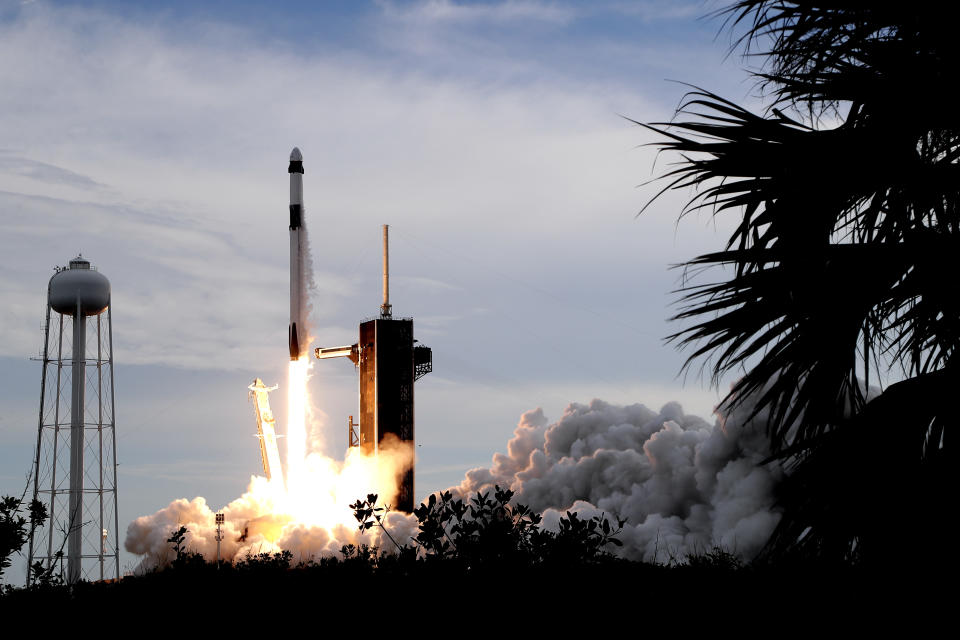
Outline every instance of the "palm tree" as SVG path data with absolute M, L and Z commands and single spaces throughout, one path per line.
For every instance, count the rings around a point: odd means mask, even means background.
M 887 3 L 786 0 L 742 0 L 721 11 L 733 29 L 746 29 L 737 44 L 765 62 L 756 77 L 771 106 L 760 116 L 699 88 L 687 94 L 672 123 L 643 124 L 665 137 L 659 148 L 682 156 L 662 177 L 668 189 L 693 188 L 694 194 L 680 215 L 706 208 L 716 216 L 734 215 L 739 222 L 722 250 L 693 258 L 687 268 L 726 267 L 719 280 L 686 285 L 677 317 L 693 323 L 670 338 L 692 351 L 685 366 L 705 358 L 715 384 L 728 373 L 745 371 L 722 402 L 729 409 L 748 397 L 759 398 L 755 412 L 766 412 L 775 455 L 789 461 L 792 469 L 779 498 L 784 515 L 767 548 L 767 554 L 798 553 L 832 559 L 877 560 L 914 541 L 904 524 L 935 518 L 948 506 L 946 424 L 956 421 L 960 371 L 956 355 L 960 334 L 960 163 L 960 115 L 948 93 L 960 80 L 960 41 L 940 3 Z M 871 398 L 864 389 L 892 373 L 902 379 Z

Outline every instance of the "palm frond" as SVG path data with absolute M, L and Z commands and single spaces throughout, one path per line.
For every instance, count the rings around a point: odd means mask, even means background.
M 722 402 L 728 410 L 750 399 L 766 417 L 775 453 L 797 463 L 784 492 L 784 518 L 770 549 L 793 547 L 846 558 L 856 544 L 876 549 L 876 503 L 862 511 L 843 510 L 866 490 L 844 465 L 870 473 L 870 461 L 859 462 L 863 452 L 884 452 L 898 425 L 905 430 L 918 476 L 927 479 L 945 455 L 945 425 L 955 420 L 946 380 L 956 382 L 960 339 L 960 297 L 954 274 L 960 273 L 960 117 L 953 99 L 943 94 L 960 76 L 960 44 L 939 3 L 820 2 L 813 0 L 742 0 L 721 11 L 731 29 L 746 29 L 737 44 L 767 62 L 756 78 L 771 100 L 768 114 L 758 115 L 696 86 L 684 98 L 672 122 L 642 125 L 664 136 L 659 148 L 680 158 L 660 178 L 666 185 L 653 199 L 672 189 L 694 190 L 679 216 L 701 211 L 737 219 L 723 250 L 696 257 L 680 266 L 699 276 L 724 268 L 725 279 L 684 286 L 675 320 L 692 323 L 667 338 L 690 352 L 684 368 L 706 360 L 714 383 L 735 372 L 744 371 Z M 881 359 L 911 376 L 871 401 L 857 374 L 879 366 Z M 825 503 L 837 481 L 844 487 L 836 501 Z M 777 107 L 792 106 L 795 118 Z M 925 404 L 911 414 L 910 403 Z M 823 126 L 828 113 L 837 121 Z

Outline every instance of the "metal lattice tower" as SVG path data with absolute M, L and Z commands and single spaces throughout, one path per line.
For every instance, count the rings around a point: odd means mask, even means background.
M 30 532 L 27 583 L 31 582 L 32 565 L 39 561 L 47 571 L 52 567 L 70 584 L 83 580 L 119 579 L 119 554 L 113 376 L 112 330 L 109 280 L 91 267 L 89 262 L 79 255 L 65 268 L 58 268 L 49 283 L 44 337 L 40 411 L 33 482 L 33 496 L 47 507 L 49 518 L 43 526 Z

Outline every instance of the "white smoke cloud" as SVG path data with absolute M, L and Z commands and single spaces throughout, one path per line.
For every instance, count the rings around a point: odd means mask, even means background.
M 650 562 L 682 561 L 687 555 L 704 552 L 718 545 L 745 558 L 752 558 L 765 543 L 780 517 L 774 507 L 773 489 L 784 473 L 780 464 L 758 464 L 770 453 L 762 414 L 749 421 L 744 419 L 753 408 L 745 405 L 728 415 L 719 417 L 713 425 L 696 416 L 685 415 L 678 403 L 670 402 L 657 413 L 640 404 L 617 406 L 595 399 L 588 405 L 570 404 L 559 421 L 549 424 L 541 409 L 524 413 L 504 454 L 494 454 L 492 467 L 469 470 L 462 484 L 450 490 L 464 498 L 491 490 L 495 484 L 516 491 L 515 499 L 544 514 L 544 526 L 554 531 L 567 510 L 587 518 L 601 513 L 628 519 L 620 538 L 625 545 L 616 551 L 625 557 Z
M 393 504 L 397 493 L 397 479 L 413 462 L 413 447 L 389 436 L 381 444 L 377 458 L 366 455 L 358 448 L 350 449 L 342 462 L 314 452 L 306 457 L 305 471 L 309 486 L 317 488 L 308 495 L 289 494 L 280 486 L 260 476 L 252 476 L 246 492 L 219 510 L 212 509 L 203 497 L 176 500 L 153 514 L 136 518 L 128 527 L 124 545 L 127 551 L 142 557 L 135 572 L 145 571 L 168 564 L 174 557 L 173 545 L 168 541 L 174 531 L 186 526 L 184 543 L 188 553 L 199 553 L 209 562 L 217 559 L 215 515 L 224 513 L 220 558 L 228 562 L 263 553 L 291 552 L 295 563 L 323 556 L 339 555 L 344 544 L 377 546 L 385 553 L 394 553 L 395 547 L 378 526 L 360 534 L 349 504 L 371 492 L 379 494 L 378 505 Z M 407 543 L 417 533 L 416 518 L 403 513 L 387 512 L 385 523 L 394 540 L 401 544 Z
M 718 546 L 749 560 L 765 543 L 780 517 L 774 506 L 773 489 L 784 473 L 779 463 L 759 464 L 770 454 L 763 413 L 746 421 L 753 407 L 746 405 L 710 424 L 700 417 L 684 414 L 680 404 L 671 401 L 655 413 L 640 403 L 622 407 L 595 399 L 587 405 L 572 403 L 557 422 L 550 423 L 540 408 L 523 414 L 505 453 L 494 454 L 492 467 L 469 470 L 461 484 L 448 490 L 465 499 L 499 485 L 517 492 L 515 499 L 544 514 L 544 527 L 556 531 L 567 510 L 588 518 L 598 514 L 628 519 L 620 536 L 623 546 L 612 550 L 628 559 L 662 563 L 676 561 Z M 344 544 L 369 544 L 391 553 L 394 545 L 376 527 L 360 536 L 349 516 L 346 497 L 336 490 L 343 512 L 335 525 L 311 523 L 277 511 L 268 480 L 254 476 L 246 493 L 220 510 L 226 515 L 221 555 L 227 561 L 265 552 L 292 551 L 295 562 L 321 556 L 337 556 Z M 191 501 L 180 499 L 154 514 L 136 519 L 128 528 L 125 549 L 143 557 L 139 569 L 149 569 L 171 560 L 170 534 L 180 526 L 187 526 L 186 547 L 212 561 L 216 556 L 214 511 L 199 497 Z M 320 485 L 341 482 L 356 488 L 358 478 L 373 478 L 382 491 L 381 503 L 392 502 L 396 471 L 412 464 L 412 450 L 387 447 L 376 470 L 365 466 L 374 462 L 353 449 L 343 464 L 314 453 L 307 459 Z M 387 528 L 399 544 L 409 543 L 418 531 L 415 516 L 393 512 L 386 519 Z

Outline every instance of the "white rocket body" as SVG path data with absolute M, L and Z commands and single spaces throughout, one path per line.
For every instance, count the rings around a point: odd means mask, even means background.
M 306 333 L 307 321 L 306 283 L 304 278 L 305 240 L 303 197 L 303 172 L 302 155 L 299 149 L 295 147 L 290 154 L 290 163 L 288 169 L 290 184 L 290 227 L 290 322 L 288 333 L 290 360 L 297 360 L 306 354 L 309 347 Z

